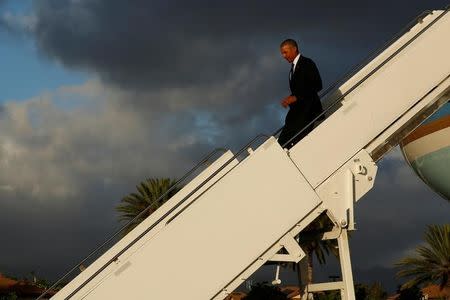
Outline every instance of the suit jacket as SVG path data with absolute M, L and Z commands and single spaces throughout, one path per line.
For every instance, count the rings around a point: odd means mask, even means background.
M 310 132 L 313 130 L 313 126 L 305 127 L 317 117 L 322 111 L 322 107 L 318 93 L 322 88 L 322 81 L 318 70 L 314 62 L 310 59 L 301 55 L 293 73 L 289 81 L 291 95 L 295 95 L 298 100 L 290 105 L 290 108 L 285 120 L 285 125 L 279 136 L 278 140 L 279 144 L 289 149 Z M 291 141 L 289 145 L 287 141 Z
M 298 100 L 290 105 L 290 111 L 287 117 L 286 124 L 293 122 L 297 123 L 299 122 L 305 126 L 322 112 L 322 107 L 318 93 L 322 88 L 322 81 L 318 70 L 315 64 L 311 59 L 301 55 L 297 63 L 294 71 L 289 81 L 291 95 L 295 95 Z

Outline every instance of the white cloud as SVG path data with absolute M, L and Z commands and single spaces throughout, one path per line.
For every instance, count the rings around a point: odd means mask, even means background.
M 9 11 L 5 11 L 0 17 L 0 26 L 3 22 L 3 25 L 9 30 L 19 33 L 31 33 L 35 30 L 37 23 L 37 17 L 34 15 L 18 14 L 14 14 Z
M 19 102 L 7 102 L 4 106 L 4 111 L 0 120 L 1 131 L 0 136 L 0 166 L 3 171 L 0 175 L 0 186 L 30 195 L 34 198 L 49 201 L 58 201 L 69 197 L 82 196 L 84 186 L 89 185 L 89 181 L 102 180 L 106 183 L 117 182 L 127 176 L 144 178 L 148 176 L 165 173 L 169 170 L 177 169 L 177 160 L 185 157 L 182 152 L 187 147 L 195 146 L 197 139 L 194 134 L 190 133 L 189 127 L 181 128 L 174 126 L 158 127 L 167 122 L 165 115 L 151 111 L 144 114 L 124 106 L 127 99 L 136 96 L 102 84 L 93 80 L 78 86 L 66 86 L 39 96 Z M 171 167 L 166 165 L 169 161 L 167 155 L 179 152 L 180 155 L 170 160 Z M 163 151 L 167 144 L 170 151 Z M 169 138 L 176 135 L 176 139 Z
M 15 192 L 48 202 L 77 197 L 82 202 L 86 187 L 96 183 L 109 185 L 126 180 L 142 180 L 150 176 L 179 176 L 181 172 L 190 169 L 195 161 L 214 148 L 238 144 L 271 126 L 271 122 L 276 123 L 279 118 L 273 118 L 273 111 L 265 113 L 266 106 L 256 97 L 241 99 L 262 83 L 259 79 L 250 80 L 251 73 L 247 64 L 236 69 L 236 75 L 222 82 L 208 86 L 163 88 L 143 91 L 131 91 L 93 79 L 79 85 L 70 85 L 42 93 L 29 99 L 13 100 L 4 102 L 0 123 L 2 130 L 0 134 L 0 166 L 4 171 L 0 176 L 0 185 L 11 186 Z M 260 62 L 252 67 L 252 71 L 264 73 L 272 72 L 275 67 L 275 57 L 262 57 Z

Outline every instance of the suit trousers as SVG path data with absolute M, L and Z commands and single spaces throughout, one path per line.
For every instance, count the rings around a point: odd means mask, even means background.
M 309 123 L 313 121 L 316 115 L 310 113 L 306 114 L 303 112 L 295 108 L 290 108 L 285 120 L 285 125 L 282 130 L 278 139 L 278 143 L 283 147 L 289 149 L 302 139 L 313 130 L 314 124 L 307 126 Z M 287 144 L 285 143 L 290 142 Z

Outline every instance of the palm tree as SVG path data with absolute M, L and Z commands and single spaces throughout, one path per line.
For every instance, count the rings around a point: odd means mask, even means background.
M 338 257 L 337 240 L 322 240 L 323 233 L 329 231 L 333 228 L 333 224 L 326 214 L 325 212 L 313 222 L 306 227 L 299 235 L 299 243 L 301 247 L 305 252 L 306 256 L 307 272 L 307 278 L 300 278 L 300 263 L 296 265 L 299 281 L 308 284 L 313 283 L 313 256 L 315 255 L 320 264 L 326 264 L 326 257 L 331 253 Z
M 399 271 L 397 274 L 398 277 L 408 277 L 412 278 L 403 285 L 402 288 L 409 288 L 425 284 L 438 283 L 441 289 L 450 286 L 450 224 L 446 224 L 442 225 L 429 225 L 425 237 L 427 245 L 418 246 L 416 249 L 416 256 L 407 257 L 399 261 L 396 265 L 404 269 Z
M 120 203 L 117 205 L 116 210 L 120 213 L 119 220 L 122 221 L 129 222 L 139 215 L 143 211 L 146 209 L 148 210 L 129 224 L 125 230 L 124 234 L 128 233 L 136 226 L 150 215 L 181 189 L 175 186 L 170 192 L 166 192 L 177 182 L 173 179 L 167 178 L 150 178 L 136 186 L 137 192 L 132 193 L 122 198 Z M 167 193 L 165 196 L 160 199 L 159 198 L 166 193 Z

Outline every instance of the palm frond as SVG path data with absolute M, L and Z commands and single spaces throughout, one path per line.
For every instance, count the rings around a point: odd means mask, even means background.
M 426 244 L 417 247 L 415 256 L 406 257 L 402 259 L 395 264 L 398 267 L 403 268 L 397 273 L 397 277 L 405 277 L 410 279 L 401 287 L 406 288 L 427 284 L 435 283 L 439 284 L 441 289 L 450 285 L 450 224 L 446 224 L 442 225 L 432 225 L 428 226 L 425 236 Z
M 176 182 L 174 179 L 166 178 L 149 178 L 137 185 L 136 188 L 137 192 L 133 192 L 123 197 L 115 209 L 119 214 L 119 221 L 124 222 L 129 222 L 137 217 L 137 219 L 128 225 L 125 234 L 130 231 L 141 222 L 165 203 L 169 199 L 181 189 L 178 187 L 168 192 Z M 145 211 L 141 216 L 140 214 Z

